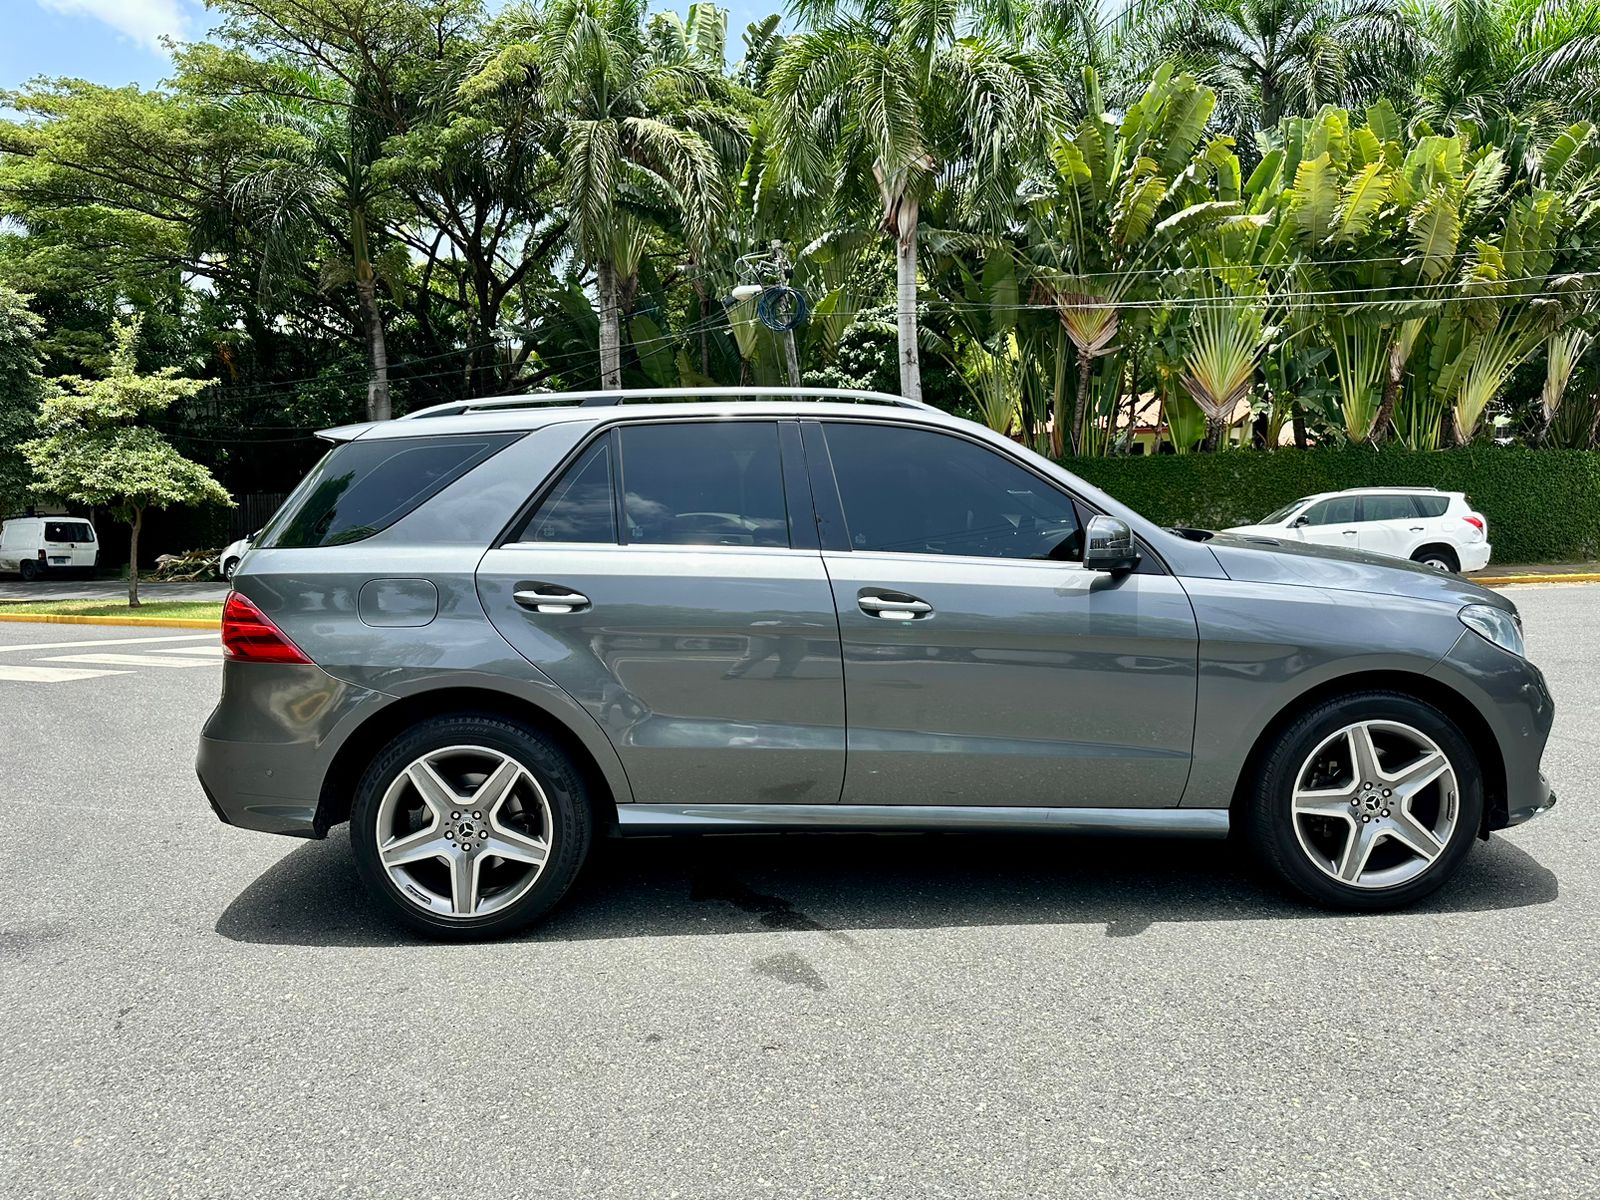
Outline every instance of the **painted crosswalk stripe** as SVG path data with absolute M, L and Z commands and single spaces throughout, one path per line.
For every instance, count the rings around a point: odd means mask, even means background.
M 0 682 L 8 681 L 40 683 L 66 682 L 128 673 L 121 670 L 96 670 L 0 664 Z
M 116 666 L 177 667 L 193 667 L 210 665 L 209 660 L 195 657 L 180 658 L 176 657 L 165 657 L 154 654 L 136 654 L 102 653 L 92 654 L 47 656 L 40 661 L 79 663 Z
M 218 637 L 217 633 L 195 633 L 197 634 L 110 638 L 104 639 L 83 639 L 42 643 L 23 643 L 0 645 L 0 652 L 26 652 L 59 649 L 68 649 L 100 646 L 210 641 L 215 642 Z M 155 647 L 163 651 L 184 649 L 176 645 L 162 644 Z
M 208 644 L 195 646 L 175 646 L 158 648 L 158 652 L 162 654 L 170 653 L 212 657 L 220 657 L 225 652 L 220 644 Z

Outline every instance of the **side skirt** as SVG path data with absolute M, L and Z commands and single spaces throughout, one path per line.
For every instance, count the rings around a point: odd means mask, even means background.
M 681 833 L 816 831 L 1012 831 L 1225 838 L 1230 830 L 1228 809 L 1169 808 L 1165 809 L 1062 808 L 962 806 L 852 805 L 745 805 L 733 804 L 669 805 L 628 803 L 616 806 L 621 835 L 655 835 Z

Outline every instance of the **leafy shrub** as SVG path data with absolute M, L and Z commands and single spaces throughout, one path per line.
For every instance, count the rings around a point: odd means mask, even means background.
M 1064 466 L 1149 518 L 1166 525 L 1184 525 L 1215 529 L 1255 522 L 1274 509 L 1304 495 L 1353 487 L 1426 486 L 1465 493 L 1487 519 L 1496 563 L 1529 563 L 1586 560 L 1600 558 L 1600 451 L 1538 450 L 1516 447 L 1475 447 L 1431 452 L 1359 449 L 1239 451 L 1208 455 L 1067 459 Z

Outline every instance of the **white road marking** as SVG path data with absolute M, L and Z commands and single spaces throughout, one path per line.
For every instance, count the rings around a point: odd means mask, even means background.
M 219 633 L 213 632 L 178 635 L 162 635 L 151 637 L 131 637 L 36 643 L 28 643 L 0 645 L 0 652 L 20 652 L 114 645 L 125 645 L 149 643 L 169 643 L 181 641 L 189 642 L 218 639 Z M 173 650 L 181 649 L 175 645 L 162 648 Z
M 37 683 L 66 682 L 128 673 L 120 670 L 93 670 L 0 664 L 0 681 L 32 682 Z
M 171 653 L 213 657 L 221 657 L 225 651 L 220 644 L 208 644 L 195 646 L 176 646 L 159 648 L 159 653 Z
M 48 656 L 40 661 L 97 664 L 116 666 L 193 667 L 211 665 L 207 660 L 193 657 L 184 658 L 159 656 L 152 654 L 132 654 L 102 653 L 91 654 Z

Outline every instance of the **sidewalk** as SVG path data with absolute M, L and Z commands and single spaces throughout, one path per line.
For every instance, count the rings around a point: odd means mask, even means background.
M 1483 571 L 1467 576 L 1470 581 L 1491 586 L 1510 583 L 1600 582 L 1600 561 L 1551 564 L 1508 564 L 1492 563 Z
M 52 580 L 47 578 L 31 583 L 10 579 L 0 579 L 0 604 L 23 601 L 37 603 L 71 600 L 100 600 L 109 602 L 126 601 L 127 585 L 125 580 Z M 166 583 L 141 581 L 139 586 L 140 598 L 145 601 L 223 601 L 229 589 L 227 583 Z

